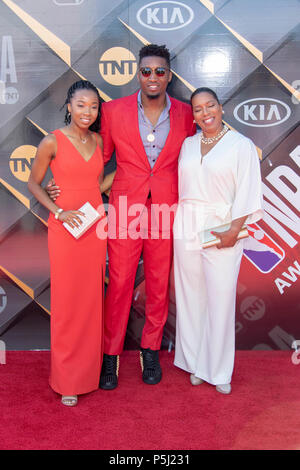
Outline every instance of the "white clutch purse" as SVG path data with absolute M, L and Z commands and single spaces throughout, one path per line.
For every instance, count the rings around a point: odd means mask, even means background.
M 63 225 L 75 239 L 79 239 L 91 226 L 99 220 L 101 216 L 95 208 L 88 202 L 86 202 L 83 206 L 78 209 L 80 211 L 84 213 L 86 215 L 82 216 L 79 216 L 82 222 L 80 226 L 72 228 L 65 222 L 64 221 Z

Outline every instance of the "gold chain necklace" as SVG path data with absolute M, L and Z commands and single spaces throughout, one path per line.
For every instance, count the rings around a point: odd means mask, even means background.
M 223 127 L 223 128 L 216 136 L 212 137 L 207 137 L 209 138 L 204 137 L 203 132 L 201 135 L 201 142 L 204 144 L 210 144 L 220 139 L 229 129 L 225 124 Z

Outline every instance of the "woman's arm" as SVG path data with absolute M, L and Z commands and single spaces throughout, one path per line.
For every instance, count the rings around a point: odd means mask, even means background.
M 47 135 L 41 142 L 38 147 L 37 151 L 32 167 L 28 182 L 28 188 L 29 190 L 41 204 L 43 204 L 47 209 L 53 213 L 55 213 L 59 208 L 50 198 L 47 192 L 42 188 L 41 184 L 43 180 L 51 161 L 51 159 L 55 157 L 56 151 L 56 141 L 55 136 L 51 135 Z
M 60 207 L 53 202 L 45 190 L 41 185 L 52 158 L 54 158 L 56 153 L 56 138 L 52 135 L 48 135 L 43 139 L 38 147 L 37 152 L 32 167 L 28 182 L 28 189 L 42 205 L 43 205 L 51 212 L 55 214 Z M 85 215 L 81 212 L 76 210 L 72 211 L 62 211 L 58 216 L 58 220 L 68 223 L 71 227 L 80 225 L 82 222 L 78 215 Z
M 232 222 L 229 230 L 221 234 L 216 232 L 211 232 L 222 241 L 218 244 L 218 248 L 230 247 L 235 245 L 239 233 L 245 223 L 250 224 L 255 222 L 263 217 L 262 189 L 259 158 L 255 146 L 251 140 L 246 138 L 241 138 L 239 149 L 238 162 L 235 180 L 235 196 L 232 207 Z

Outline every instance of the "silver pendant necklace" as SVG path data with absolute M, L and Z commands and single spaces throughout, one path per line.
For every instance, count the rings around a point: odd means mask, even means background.
M 155 126 L 151 125 L 147 122 L 146 115 L 144 121 L 148 128 L 152 129 L 146 137 L 147 141 L 150 143 L 154 142 L 155 140 L 155 135 L 152 133 L 155 132 Z M 165 108 L 166 104 L 165 104 L 163 109 Z
M 151 143 L 152 141 L 153 143 L 155 139 L 155 135 L 153 133 L 149 133 L 147 136 L 147 141 Z
M 217 141 L 218 140 L 226 133 L 229 129 L 225 124 L 222 129 L 216 136 L 212 137 L 207 137 L 209 138 L 204 137 L 203 132 L 201 135 L 201 142 L 204 144 L 210 144 Z
M 88 138 L 89 137 L 82 138 L 80 137 L 81 142 L 84 144 L 87 142 Z

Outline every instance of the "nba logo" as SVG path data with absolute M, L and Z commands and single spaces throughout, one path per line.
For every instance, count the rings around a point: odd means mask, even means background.
M 268 273 L 276 267 L 285 257 L 285 253 L 282 248 L 277 245 L 266 232 L 265 232 L 256 224 L 247 225 L 249 237 L 244 240 L 244 255 L 257 269 L 263 273 Z

